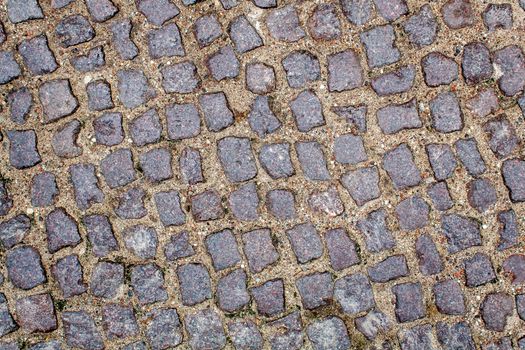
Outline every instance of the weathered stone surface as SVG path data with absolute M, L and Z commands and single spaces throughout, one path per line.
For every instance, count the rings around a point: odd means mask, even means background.
M 34 130 L 19 130 L 21 131 L 12 130 L 7 132 L 7 137 L 9 140 L 9 158 L 11 166 L 12 166 L 18 169 L 24 169 L 32 167 L 41 162 L 41 158 L 37 146 L 37 136 Z
M 101 111 L 106 109 L 110 109 L 114 107 L 114 105 L 111 94 L 111 89 L 109 83 L 105 80 L 97 80 L 89 83 L 86 87 L 86 92 L 88 96 L 88 106 L 90 110 L 95 111 Z
M 461 130 L 464 126 L 462 109 L 461 111 L 458 99 L 455 93 L 451 92 L 444 92 L 439 94 L 433 99 L 430 102 L 430 108 L 432 120 L 432 127 L 437 131 L 443 133 L 449 133 Z
M 373 309 L 364 316 L 359 317 L 355 319 L 355 325 L 358 330 L 369 340 L 373 340 L 380 334 L 388 331 L 391 327 L 391 322 L 383 312 Z
M 295 145 L 298 159 L 305 177 L 312 181 L 325 181 L 330 180 L 331 176 L 328 170 L 325 156 L 320 144 L 314 140 L 309 142 L 297 142 Z
M 325 124 L 325 121 L 320 100 L 314 92 L 310 90 L 306 90 L 302 92 L 294 99 L 290 103 L 290 108 L 295 119 L 298 130 L 305 133 Z
M 374 0 L 375 5 L 377 10 L 382 17 L 389 22 L 394 21 L 401 16 L 408 13 L 408 7 L 405 0 Z
M 162 77 L 162 85 L 165 92 L 172 93 L 179 93 L 184 94 L 194 92 L 200 85 L 200 80 L 195 63 L 189 61 L 179 63 L 163 67 L 161 71 Z
M 211 131 L 218 132 L 228 127 L 234 123 L 234 116 L 229 106 L 226 96 L 223 92 L 217 92 L 199 96 L 199 102 L 207 128 Z
M 90 242 L 92 247 L 93 254 L 99 257 L 107 256 L 109 253 L 118 249 L 118 244 L 114 235 L 111 224 L 107 216 L 94 214 L 96 215 L 89 215 L 84 217 L 82 221 L 85 227 Z
M 98 46 L 91 49 L 85 54 L 81 54 L 77 56 L 72 57 L 70 60 L 71 65 L 78 71 L 83 73 L 101 70 L 105 64 L 105 55 L 104 50 L 102 46 Z
M 421 285 L 418 281 L 417 283 L 406 283 L 398 284 L 392 287 L 392 292 L 395 296 L 396 301 L 395 304 L 395 314 L 398 321 L 402 323 L 409 322 L 419 319 L 424 318 L 426 314 L 426 311 L 424 305 L 424 298 Z
M 149 304 L 164 301 L 168 299 L 168 295 L 164 286 L 164 275 L 159 266 L 153 263 L 133 266 L 131 269 L 131 285 L 136 296 L 140 304 Z
M 385 25 L 383 26 L 376 26 L 360 34 L 360 38 L 361 42 L 365 47 L 368 65 L 371 68 L 379 67 L 391 64 L 396 62 L 400 59 L 401 55 L 395 43 L 395 35 L 393 27 L 389 25 Z
M 122 114 L 118 113 L 105 113 L 93 121 L 93 128 L 95 131 L 95 137 L 98 143 L 102 145 L 109 146 L 115 146 L 121 143 L 124 139 L 124 131 L 122 128 Z
M 368 310 L 375 306 L 374 294 L 370 283 L 366 275 L 359 273 L 348 275 L 341 278 L 336 281 L 334 287 L 334 298 L 340 306 L 345 314 L 355 315 L 360 312 Z
M 57 80 L 52 80 L 42 83 L 39 88 L 39 97 L 44 113 L 44 122 L 49 123 L 73 114 L 79 106 L 77 98 L 73 95 L 69 81 L 64 79 L 59 79 Z
M 341 0 L 340 3 L 344 14 L 349 22 L 357 26 L 361 26 L 367 23 L 370 19 L 374 12 L 372 0 Z
M 111 0 L 87 0 L 86 5 L 91 16 L 94 22 L 103 22 L 108 20 L 114 16 L 118 12 L 118 8 L 115 6 Z
M 310 35 L 317 40 L 331 40 L 339 38 L 341 34 L 341 24 L 337 14 L 336 7 L 334 4 L 326 3 L 328 4 L 318 4 L 310 16 L 307 23 Z
M 429 213 L 430 209 L 428 204 L 419 196 L 416 195 L 408 198 L 400 202 L 396 207 L 396 215 L 398 219 L 401 229 L 409 231 L 418 229 L 427 226 L 429 218 Z
M 32 180 L 31 191 L 31 202 L 33 206 L 38 207 L 44 207 L 49 206 L 53 204 L 59 192 L 56 182 L 56 178 L 54 174 L 50 172 L 43 172 L 34 176 Z
M 497 217 L 499 225 L 498 233 L 499 235 L 499 244 L 497 248 L 499 251 L 504 250 L 514 246 L 518 243 L 518 238 L 521 234 L 520 230 L 518 226 L 517 217 L 513 209 L 508 210 L 499 212 Z
M 486 329 L 499 332 L 503 332 L 507 325 L 507 319 L 512 315 L 514 308 L 514 300 L 510 295 L 500 292 L 498 293 L 491 293 L 486 296 L 480 307 L 480 312 Z
M 483 129 L 489 138 L 489 144 L 490 148 L 498 158 L 504 158 L 510 155 L 520 144 L 520 139 L 516 134 L 515 128 L 509 121 L 506 116 L 506 115 L 502 114 L 484 124 Z
M 207 66 L 209 71 L 212 76 L 216 81 L 220 81 L 226 79 L 230 79 L 234 78 L 238 76 L 240 72 L 240 65 L 239 61 L 234 52 L 233 48 L 230 46 L 224 46 L 207 58 Z
M 407 144 L 403 143 L 391 150 L 386 152 L 383 157 L 383 167 L 386 171 L 392 181 L 394 186 L 397 190 L 401 190 L 416 186 L 421 182 L 421 175 L 420 171 L 414 162 L 414 158 L 411 150 Z
M 435 87 L 441 85 L 447 85 L 458 79 L 458 65 L 453 59 L 446 56 L 439 52 L 432 52 L 422 58 L 421 64 L 423 71 L 426 84 L 431 87 Z
M 496 202 L 497 198 L 496 191 L 493 185 L 489 180 L 485 179 L 476 179 L 467 184 L 467 197 L 470 205 L 478 211 L 482 213 L 492 208 Z
M 263 347 L 264 341 L 262 336 L 256 325 L 252 321 L 248 320 L 243 320 L 228 324 L 228 334 L 236 350 L 240 350 L 244 349 L 249 350 L 261 350 Z
M 336 160 L 340 163 L 345 164 L 356 164 L 367 160 L 368 158 L 364 146 L 363 141 L 361 137 L 349 134 L 345 134 L 338 136 L 334 139 L 333 149 Z
M 371 84 L 373 90 L 380 96 L 384 96 L 406 92 L 410 90 L 413 86 L 416 73 L 415 66 L 413 65 L 406 65 L 408 66 L 403 66 L 398 69 L 391 72 L 387 73 L 381 75 L 376 78 L 372 79 Z
M 356 170 L 347 172 L 341 179 L 343 185 L 348 191 L 350 195 L 357 205 L 361 206 L 372 200 L 377 198 L 380 196 L 379 179 L 379 175 L 377 167 L 370 167 L 366 168 L 360 168 Z
M 439 349 L 433 346 L 434 337 L 432 331 L 432 325 L 428 324 L 423 324 L 421 325 L 415 326 L 406 330 L 398 331 L 398 337 L 402 350 L 412 350 L 421 349 L 435 350 Z
M 525 201 L 525 161 L 518 159 L 511 159 L 504 162 L 502 168 L 502 174 L 505 184 L 509 190 L 511 200 L 515 202 L 520 202 Z
M 67 344 L 72 347 L 88 350 L 100 350 L 104 349 L 104 343 L 101 335 L 95 324 L 93 317 L 84 311 L 68 311 L 63 313 L 62 314 L 62 321 Z
M 214 233 L 206 237 L 205 242 L 206 248 L 212 259 L 214 268 L 218 271 L 234 266 L 239 263 L 241 259 L 235 238 L 231 230 L 225 228 L 225 230 Z
M 295 197 L 293 192 L 287 190 L 281 189 L 276 189 L 268 192 L 266 196 L 266 205 L 270 213 L 278 219 L 283 220 L 291 220 L 296 218 L 297 216 L 295 205 Z
M 69 255 L 59 260 L 52 266 L 52 273 L 64 298 L 70 298 L 74 296 L 82 294 L 87 291 L 87 284 L 83 280 L 83 269 L 77 255 Z
M 136 0 L 135 4 L 138 10 L 147 18 L 148 22 L 152 23 L 153 25 L 160 26 L 169 20 L 177 16 L 180 12 L 177 6 L 173 4 L 171 0 Z
M 219 38 L 222 34 L 222 30 L 220 24 L 215 16 L 211 15 L 207 15 L 200 17 L 196 20 L 193 28 L 194 34 L 198 43 L 200 47 L 204 47 L 210 45 L 214 41 Z
M 106 334 L 109 339 L 120 338 L 125 338 L 133 336 L 138 333 L 139 329 L 134 312 L 132 307 L 115 304 L 106 304 L 102 311 L 103 315 L 104 329 Z
M 290 87 L 295 88 L 302 88 L 306 86 L 311 82 L 319 80 L 321 75 L 319 62 L 316 56 L 307 51 L 294 51 L 286 56 L 282 61 L 282 64 L 287 76 L 287 80 Z
M 51 145 L 55 154 L 60 157 L 65 158 L 74 158 L 80 156 L 83 152 L 82 146 L 79 146 L 77 142 L 79 134 L 81 130 L 81 123 L 76 118 L 71 121 L 66 123 L 58 128 L 51 141 Z
M 427 189 L 427 193 L 431 200 L 435 208 L 440 211 L 445 211 L 451 208 L 454 204 L 450 195 L 448 187 L 445 181 L 441 181 L 430 185 Z
M 466 283 L 467 287 L 477 287 L 490 282 L 496 279 L 493 267 L 489 257 L 485 254 L 481 253 L 476 253 L 471 257 L 464 260 Z
M 311 210 L 318 213 L 324 214 L 330 217 L 334 217 L 339 215 L 343 213 L 345 208 L 344 207 L 336 187 L 331 185 L 326 191 L 318 191 L 312 192 L 308 199 L 308 204 Z
M 498 29 L 511 29 L 513 24 L 512 12 L 512 8 L 510 4 L 488 4 L 484 11 L 482 15 L 483 19 L 485 25 L 489 31 L 494 31 Z
M 54 54 L 49 48 L 47 37 L 44 35 L 40 35 L 23 41 L 18 45 L 18 51 L 23 58 L 26 66 L 33 75 L 42 75 L 54 72 L 58 67 Z
M 286 6 L 272 10 L 266 18 L 266 25 L 270 34 L 274 39 L 286 42 L 295 42 L 303 38 L 306 34 L 300 25 L 297 10 L 291 4 Z
M 250 292 L 254 298 L 258 313 L 264 316 L 272 317 L 284 311 L 284 287 L 283 282 L 280 278 L 279 280 L 270 280 L 261 285 L 251 288 Z
M 9 105 L 10 116 L 11 120 L 17 124 L 24 124 L 27 120 L 33 106 L 33 98 L 31 93 L 29 89 L 25 87 L 20 88 L 12 91 L 8 94 L 7 98 L 7 102 Z
M 502 266 L 504 271 L 511 281 L 513 285 L 518 285 L 525 282 L 525 255 L 513 254 L 508 257 L 503 263 Z
M 220 196 L 215 190 L 209 190 L 202 193 L 198 194 L 194 196 L 190 199 L 191 203 L 191 212 L 193 216 L 196 221 L 204 221 L 220 219 L 224 216 L 224 209 L 222 205 Z
M 4 294 L 0 292 L 0 334 L 2 337 L 17 330 L 18 327 L 8 309 L 7 299 L 6 299 Z
M 119 199 L 118 205 L 115 209 L 115 213 L 122 219 L 136 219 L 144 217 L 147 213 L 147 210 L 144 206 L 144 198 L 146 194 L 141 188 L 132 188 L 121 195 Z
M 415 249 L 419 264 L 419 269 L 423 275 L 433 275 L 438 273 L 443 270 L 443 264 L 441 256 L 438 251 L 435 244 L 430 235 L 425 234 L 418 237 L 415 245 Z
M 6 255 L 6 263 L 8 278 L 15 287 L 27 290 L 31 289 L 48 281 L 47 280 L 45 272 L 42 266 L 40 253 L 36 249 L 30 246 L 20 246 L 8 251 Z
M 243 269 L 237 269 L 221 278 L 217 283 L 217 291 L 216 293 L 218 301 L 218 305 L 224 312 L 234 312 L 240 310 L 246 305 L 247 305 L 250 299 L 246 286 L 247 282 L 247 276 Z
M 61 46 L 66 48 L 68 47 L 77 45 L 92 40 L 95 36 L 95 31 L 88 20 L 84 16 L 80 15 L 71 15 L 61 20 L 58 24 L 55 29 L 55 33 L 61 43 Z
M 366 217 L 358 220 L 357 227 L 365 239 L 366 248 L 371 252 L 378 252 L 395 247 L 395 241 L 390 230 L 389 229 L 386 222 L 387 212 L 382 208 L 368 213 Z
M 157 350 L 165 349 L 179 345 L 183 341 L 182 326 L 177 311 L 173 308 L 161 308 L 157 309 L 153 309 L 148 315 L 150 319 L 146 329 L 146 335 L 152 349 Z
M 485 172 L 486 168 L 485 162 L 479 152 L 478 145 L 476 139 L 472 138 L 467 138 L 465 139 L 460 139 L 455 142 L 455 146 L 457 155 L 459 159 L 468 172 L 472 176 L 477 176 L 482 174 Z
M 179 283 L 180 291 L 183 304 L 191 306 L 202 302 L 212 297 L 211 282 L 207 268 L 201 264 L 188 264 L 177 267 L 177 276 Z
M 274 69 L 270 66 L 260 62 L 254 62 L 246 65 L 246 71 L 245 76 L 247 89 L 256 94 L 266 94 L 272 92 L 275 88 L 276 82 Z
M 130 109 L 132 109 L 144 104 L 156 96 L 156 91 L 150 84 L 143 71 L 132 69 L 124 69 L 117 72 L 117 76 L 118 82 L 117 86 L 119 99 L 124 106 Z
M 156 230 L 152 227 L 140 224 L 125 229 L 122 234 L 125 246 L 129 250 L 136 256 L 141 259 L 150 259 L 155 257 L 158 243 L 158 240 Z
M 422 123 L 416 106 L 416 101 L 414 98 L 409 101 L 401 104 L 391 104 L 381 108 L 377 112 L 377 118 L 379 126 L 384 134 L 394 134 L 403 130 L 413 129 L 422 127 Z
M 279 259 L 279 255 L 272 241 L 270 230 L 266 229 L 258 229 L 247 232 L 242 235 L 243 245 L 244 243 L 243 250 L 247 258 L 249 267 L 251 272 L 256 273 L 263 271 L 267 267 L 275 262 Z
M 71 215 L 67 213 L 64 208 L 59 207 L 50 212 L 45 219 L 45 223 L 48 249 L 50 253 L 54 253 L 65 247 L 73 247 L 77 245 L 81 242 L 81 237 L 80 237 L 77 223 Z
M 189 335 L 189 344 L 193 350 L 221 349 L 226 345 L 226 338 L 221 320 L 216 312 L 209 308 L 190 314 L 184 320 L 185 327 Z
M 337 271 L 341 270 L 359 263 L 360 259 L 357 252 L 357 246 L 355 242 L 348 237 L 348 233 L 343 229 L 333 229 L 326 232 L 324 236 L 328 251 L 332 268 Z
M 271 108 L 270 104 L 271 100 L 266 96 L 257 96 L 254 100 L 251 109 L 250 113 L 248 115 L 248 121 L 251 128 L 258 136 L 262 138 L 277 131 L 281 126 L 281 122 L 275 115 Z
M 74 189 L 76 202 L 79 209 L 84 210 L 89 209 L 94 204 L 103 202 L 104 198 L 104 194 L 99 188 L 94 165 L 90 164 L 76 164 L 69 167 L 70 179 Z
M 30 333 L 37 332 L 49 332 L 55 330 L 57 327 L 57 320 L 55 315 L 55 311 L 51 297 L 49 294 L 40 294 L 21 298 L 16 301 L 16 314 L 18 323 L 23 330 Z
M 131 33 L 133 25 L 130 19 L 118 19 L 120 20 L 113 21 L 110 28 L 112 35 L 112 42 L 120 58 L 124 60 L 131 60 L 138 55 L 138 48 L 132 40 L 131 37 Z M 145 2 L 152 3 L 152 0 L 141 0 L 141 3 Z M 157 3 L 163 3 L 158 1 Z
M 92 294 L 98 297 L 109 299 L 111 299 L 117 296 L 124 282 L 124 268 L 122 264 L 107 262 L 100 262 L 96 265 L 95 265 L 92 271 L 90 282 L 90 289 Z
M 158 183 L 167 180 L 171 179 L 173 177 L 172 162 L 172 156 L 170 150 L 163 148 L 155 148 L 141 154 L 139 157 L 140 166 L 145 177 L 145 178 L 154 183 Z
M 31 222 L 28 216 L 20 214 L 10 219 L 0 222 L 0 241 L 2 244 L 2 246 L 8 249 L 23 241 L 23 240 L 29 232 L 31 228 Z
M 7 15 L 10 21 L 15 24 L 35 19 L 40 19 L 44 17 L 42 10 L 37 0 L 30 0 L 26 1 L 18 0 L 8 0 L 6 4 L 7 10 Z
M 407 19 L 403 27 L 405 32 L 406 32 L 411 43 L 417 47 L 422 47 L 430 45 L 435 42 L 438 31 L 438 25 L 436 17 L 431 8 L 427 3 L 419 8 L 419 11 Z
M 447 238 L 448 244 L 448 251 L 451 253 L 455 253 L 464 250 L 473 246 L 478 246 L 482 244 L 481 239 L 479 222 L 474 219 L 457 214 L 446 214 L 441 217 L 441 222 L 442 234 Z
M 409 270 L 407 265 L 406 258 L 402 255 L 393 255 L 381 261 L 376 264 L 369 267 L 368 272 L 369 277 L 372 282 L 378 282 L 383 283 L 402 277 L 409 275 Z
M 304 336 L 302 331 L 303 327 L 300 312 L 296 311 L 287 315 L 268 324 L 269 329 L 271 330 L 271 334 L 269 337 L 269 342 L 273 349 L 285 350 L 283 349 L 297 350 L 301 348 L 304 342 Z
M 300 294 L 303 306 L 307 309 L 314 309 L 331 304 L 333 297 L 333 282 L 331 274 L 327 272 L 315 273 L 303 276 L 296 280 L 296 286 Z
M 258 219 L 259 215 L 258 210 L 259 202 L 259 198 L 257 192 L 255 183 L 251 182 L 241 186 L 230 194 L 228 199 L 229 207 L 234 217 L 242 221 L 253 221 Z
M 468 44 L 464 47 L 462 61 L 462 72 L 467 84 L 476 84 L 490 78 L 493 73 L 493 66 L 491 60 L 489 49 L 481 42 L 473 42 Z M 451 0 L 449 1 L 462 2 L 466 0 Z
M 185 56 L 185 51 L 178 26 L 174 23 L 164 25 L 160 28 L 149 31 L 147 36 L 148 44 L 149 56 L 155 59 L 164 57 Z
M 230 182 L 241 182 L 249 180 L 253 178 L 257 175 L 257 169 L 253 153 L 251 147 L 251 142 L 248 138 L 230 137 L 226 137 L 217 141 L 217 151 L 220 162 L 224 172 Z
M 17 78 L 22 74 L 21 69 L 19 65 L 16 61 L 12 52 L 4 51 L 0 51 L 0 85 L 6 84 Z
M 522 49 L 516 45 L 510 45 L 494 52 L 494 64 L 502 71 L 502 75 L 498 80 L 498 85 L 501 91 L 507 96 L 513 96 L 522 91 L 523 91 L 525 84 L 525 79 L 523 76 L 525 73 L 525 58 Z
M 467 350 L 475 350 L 476 348 L 474 341 L 472 337 L 471 330 L 469 326 L 465 322 L 460 322 L 450 325 L 443 322 L 438 322 L 436 325 L 436 332 L 438 341 L 442 345 L 444 349 L 449 350 L 455 349 L 459 348 Z
M 426 146 L 426 150 L 434 175 L 437 180 L 445 180 L 453 175 L 457 165 L 457 162 L 451 147 L 447 144 L 429 144 Z
M 434 295 L 435 301 L 436 306 L 439 312 L 449 315 L 464 315 L 466 311 L 465 298 L 460 286 L 458 282 L 452 279 L 448 279 L 435 283 L 432 290 Z
M 151 109 L 132 120 L 129 125 L 129 132 L 134 144 L 138 146 L 144 146 L 148 144 L 155 143 L 159 141 L 161 136 L 162 130 L 162 126 L 157 112 L 155 109 Z
M 159 192 L 154 195 L 154 199 L 158 214 L 160 219 L 164 226 L 180 226 L 186 222 L 186 215 L 182 209 L 181 206 L 179 193 L 176 191 L 170 191 L 166 192 Z
M 313 323 L 308 326 L 306 332 L 315 350 L 326 350 L 330 349 L 339 350 L 348 349 L 351 344 L 351 341 L 348 335 L 348 332 L 344 323 L 340 318 L 333 316 L 313 322 Z
M 110 188 L 114 188 L 127 185 L 136 179 L 136 172 L 133 163 L 132 154 L 130 150 L 125 148 L 114 151 L 101 160 L 100 165 L 100 169 L 104 177 L 107 184 Z
M 237 52 L 242 54 L 255 49 L 263 45 L 263 41 L 259 34 L 250 22 L 245 16 L 239 16 L 234 19 L 230 22 L 228 30 L 231 39 L 234 44 L 235 48 Z
M 320 257 L 323 253 L 323 246 L 316 228 L 310 223 L 306 223 L 297 225 L 286 231 L 287 236 L 290 242 L 293 251 L 299 263 L 303 264 Z
M 328 89 L 332 92 L 337 92 L 354 89 L 360 87 L 363 83 L 363 73 L 359 58 L 355 52 L 351 50 L 348 50 L 330 55 L 327 59 L 329 76 L 328 81 Z
M 182 232 L 172 235 L 170 239 L 164 248 L 164 253 L 167 260 L 172 261 L 182 258 L 194 255 L 195 251 L 190 241 L 188 231 L 182 231 Z
M 441 7 L 441 12 L 444 21 L 447 26 L 452 29 L 459 29 L 471 26 L 475 23 L 476 19 L 476 15 L 474 10 L 469 0 L 449 0 Z

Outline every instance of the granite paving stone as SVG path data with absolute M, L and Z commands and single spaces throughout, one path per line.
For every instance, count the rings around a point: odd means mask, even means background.
M 523 155 L 525 104 L 525 57 L 521 38 L 525 14 L 525 1 L 422 0 L 217 0 L 5 0 L 0 6 L 0 338 L 0 350 L 192 349 L 279 350 L 319 349 L 414 350 L 525 350 L 525 321 L 523 230 L 525 191 L 525 159 Z

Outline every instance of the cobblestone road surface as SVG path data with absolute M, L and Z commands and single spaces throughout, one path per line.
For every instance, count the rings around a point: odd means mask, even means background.
M 259 0 L 0 0 L 0 20 L 0 349 L 59 350 L 267 349 L 280 350 L 308 349 L 497 350 L 525 349 L 525 163 L 523 150 L 525 99 L 525 1 L 521 0 L 331 0 L 309 1 Z

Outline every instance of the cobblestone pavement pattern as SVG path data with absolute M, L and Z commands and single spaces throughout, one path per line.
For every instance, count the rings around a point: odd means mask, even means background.
M 525 101 L 525 1 L 521 0 L 290 0 L 0 0 L 0 350 L 119 349 L 342 350 L 346 349 L 457 350 L 525 350 L 525 153 L 523 149 Z

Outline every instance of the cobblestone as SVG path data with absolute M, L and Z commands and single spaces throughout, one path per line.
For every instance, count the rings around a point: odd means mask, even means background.
M 521 248 L 525 194 L 525 163 L 523 159 L 525 63 L 520 35 L 525 14 L 524 1 L 506 2 L 391 0 L 287 1 L 111 0 L 5 0 L 0 21 L 0 121 L 0 264 L 0 349 L 164 350 L 169 348 L 208 349 L 467 349 L 525 349 L 523 285 L 525 281 L 525 257 Z

